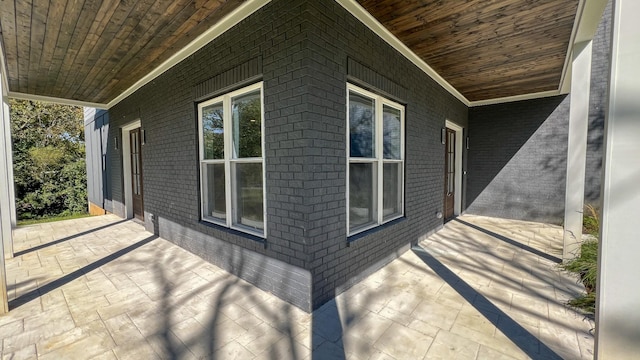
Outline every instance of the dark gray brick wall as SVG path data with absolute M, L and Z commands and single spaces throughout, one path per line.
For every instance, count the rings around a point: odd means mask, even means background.
M 307 183 L 309 194 L 304 204 L 310 212 L 306 234 L 309 247 L 310 267 L 313 277 L 313 303 L 316 308 L 361 277 L 380 267 L 407 249 L 407 244 L 414 243 L 431 231 L 442 225 L 442 220 L 436 218 L 436 212 L 442 210 L 444 149 L 440 141 L 440 130 L 448 119 L 467 127 L 467 108 L 335 2 L 330 0 L 311 1 L 309 6 L 310 24 L 309 48 L 311 52 L 310 67 L 309 112 L 305 113 L 308 126 L 303 133 L 304 138 L 313 139 L 313 147 L 306 148 L 304 170 L 309 176 Z M 388 96 L 406 106 L 405 219 L 370 231 L 348 245 L 346 222 L 346 81 Z
M 606 106 L 609 82 L 611 23 L 612 0 L 607 5 L 592 44 L 593 49 L 592 60 L 590 98 L 589 123 L 587 150 L 586 175 L 585 182 L 585 203 L 600 204 L 600 193 L 602 170 L 602 162 L 604 131 L 604 121 L 607 105 Z
M 435 214 L 442 209 L 444 150 L 439 134 L 447 119 L 460 124 L 471 138 L 471 152 L 463 155 L 464 168 L 469 170 L 463 195 L 471 213 L 556 222 L 563 209 L 568 97 L 559 97 L 468 109 L 334 1 L 275 0 L 111 109 L 108 148 L 111 155 L 108 169 L 113 213 L 124 215 L 121 127 L 139 118 L 148 140 L 143 149 L 145 211 L 156 219 L 146 218 L 146 228 L 215 264 L 304 309 L 312 310 L 406 250 L 408 246 L 443 226 Z M 200 222 L 200 207 L 196 103 L 259 80 L 264 81 L 267 211 L 267 244 L 245 234 Z M 377 92 L 406 105 L 405 218 L 348 240 L 346 226 L 346 82 Z M 594 149 L 601 147 L 598 122 L 603 108 L 592 108 L 589 165 L 596 169 L 601 161 Z M 588 187 L 593 190 L 600 177 L 595 176 Z M 605 70 L 594 66 L 594 75 Z M 114 138 L 118 138 L 119 149 L 115 149 Z
M 563 222 L 564 210 L 568 120 L 569 116 L 570 96 L 550 98 L 471 108 L 469 112 L 469 135 L 472 143 L 468 158 L 468 177 L 466 199 L 467 213 L 554 223 Z M 585 184 L 585 203 L 599 203 L 602 162 L 603 131 L 607 97 L 609 66 L 611 7 L 611 1 L 606 8 L 593 42 L 590 102 Z
M 442 225 L 435 213 L 442 210 L 443 166 L 444 149 L 440 142 L 440 131 L 447 119 L 467 127 L 467 108 L 333 1 L 275 0 L 208 45 L 112 108 L 110 139 L 117 137 L 122 145 L 119 130 L 123 125 L 140 118 L 148 142 L 143 148 L 145 212 L 155 215 L 154 223 L 147 217 L 147 229 L 307 310 L 318 307 L 361 277 L 372 272 Z M 264 80 L 267 196 L 267 245 L 235 231 L 199 222 L 199 192 L 196 102 L 258 80 Z M 362 235 L 348 246 L 346 226 L 346 81 L 380 93 L 406 105 L 405 218 Z M 121 146 L 117 151 L 109 140 L 109 150 L 113 155 L 110 167 L 114 213 L 124 214 Z
M 303 117 L 307 107 L 307 43 L 308 26 L 303 15 L 305 1 L 274 1 L 241 22 L 206 46 L 110 109 L 111 121 L 110 138 L 118 137 L 121 145 L 120 127 L 139 118 L 146 133 L 147 144 L 142 148 L 143 160 L 145 212 L 155 215 L 155 221 L 145 219 L 148 229 L 223 268 L 242 277 L 306 310 L 310 310 L 310 274 L 306 269 L 304 233 L 308 212 L 303 203 L 306 192 L 302 180 L 306 175 L 302 170 L 303 160 L 298 155 L 310 145 L 302 140 L 302 132 L 308 125 Z M 197 122 L 196 108 L 197 102 L 259 80 L 264 81 L 264 116 L 266 145 L 265 160 L 267 174 L 267 246 L 248 235 L 199 221 L 200 213 Z M 109 150 L 113 154 L 110 169 L 113 191 L 114 212 L 124 216 L 124 202 L 122 172 L 122 147 L 116 151 L 111 140 Z
M 564 215 L 564 204 L 569 108 L 569 96 L 559 96 L 548 98 L 471 108 L 469 112 L 469 126 L 470 148 L 468 155 L 467 212 L 472 214 L 555 223 L 560 223 Z

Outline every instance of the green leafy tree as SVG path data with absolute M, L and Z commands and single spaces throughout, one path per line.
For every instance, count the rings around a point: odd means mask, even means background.
M 17 214 L 19 219 L 26 219 L 82 212 L 86 212 L 87 203 L 85 153 L 82 108 L 78 107 L 32 101 L 11 99 L 10 104 L 14 157 L 14 174 L 16 189 Z

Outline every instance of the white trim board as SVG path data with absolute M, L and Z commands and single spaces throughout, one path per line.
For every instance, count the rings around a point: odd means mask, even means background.
M 20 93 L 14 92 L 9 92 L 7 96 L 14 99 L 25 100 L 39 101 L 43 102 L 67 105 L 86 107 L 101 109 L 107 109 L 106 104 L 83 101 L 68 99 L 53 97 Z
M 125 218 L 129 219 L 134 217 L 133 210 L 133 199 L 131 177 L 131 146 L 130 142 L 129 131 L 136 129 L 141 127 L 141 121 L 138 119 L 121 127 L 122 148 L 121 155 L 122 153 L 123 177 L 124 182 L 123 186 L 123 190 L 125 197 Z
M 463 173 L 462 166 L 463 144 L 464 143 L 463 134 L 463 127 L 447 119 L 444 126 L 455 131 L 455 163 L 454 194 L 454 215 L 460 215 L 462 211 L 462 177 Z

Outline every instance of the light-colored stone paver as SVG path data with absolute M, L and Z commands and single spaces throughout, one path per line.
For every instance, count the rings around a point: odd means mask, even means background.
M 0 354 L 2 359 L 390 359 L 589 359 L 593 357 L 593 322 L 563 305 L 582 290 L 576 279 L 558 270 L 554 259 L 561 256 L 562 229 L 558 226 L 465 215 L 458 218 L 383 268 L 375 272 L 310 315 L 208 263 L 173 244 L 144 231 L 141 225 L 109 215 L 18 228 L 13 236 L 17 257 L 7 260 L 7 277 L 11 311 L 0 317 Z

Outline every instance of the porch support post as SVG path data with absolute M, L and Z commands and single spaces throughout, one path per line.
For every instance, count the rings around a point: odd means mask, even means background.
M 6 137 L 4 136 L 5 122 L 10 121 L 5 110 L 6 100 L 3 75 L 2 70 L 0 70 L 0 96 L 2 108 L 0 111 L 0 246 L 0 314 L 8 313 L 7 277 L 5 259 L 7 244 L 11 255 L 13 254 L 12 249 L 12 237 L 11 218 L 9 213 L 11 208 L 9 204 L 11 200 L 9 193 L 7 163 L 7 150 Z
M 599 250 L 596 310 L 596 335 L 595 350 L 597 359 L 637 359 L 640 352 L 640 312 L 640 286 L 638 286 L 640 243 L 638 235 L 638 220 L 640 216 L 640 93 L 640 41 L 640 23 L 637 18 L 640 11 L 640 2 L 636 0 L 614 0 L 613 12 L 610 81 L 608 108 L 605 120 L 605 136 L 603 161 L 601 235 Z
M 592 41 L 585 41 L 575 45 L 573 51 L 572 75 L 571 83 L 569 124 L 566 182 L 563 246 L 563 261 L 571 260 L 578 255 L 580 247 L 582 234 L 586 162 L 590 85 L 592 48 Z
M 13 164 L 13 154 L 11 130 L 10 117 L 10 109 L 8 100 L 5 96 L 2 106 L 6 121 L 4 121 L 6 142 L 7 146 L 7 155 L 6 159 L 8 165 L 7 169 L 8 175 L 8 187 L 10 202 L 9 200 L 11 228 L 15 229 L 17 225 L 16 198 L 15 200 L 15 188 Z
M 14 199 L 12 192 L 13 176 L 9 177 L 12 172 L 10 169 L 13 165 L 12 160 L 12 151 L 11 136 L 8 131 L 10 126 L 9 119 L 9 111 L 8 100 L 4 91 L 0 89 L 0 94 L 2 109 L 2 122 L 0 126 L 0 211 L 2 215 L 0 222 L 2 225 L 2 239 L 4 251 L 4 258 L 13 258 L 12 219 L 12 208 L 15 208 L 11 204 Z

